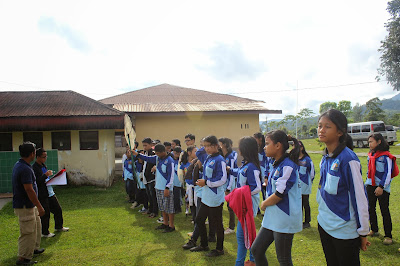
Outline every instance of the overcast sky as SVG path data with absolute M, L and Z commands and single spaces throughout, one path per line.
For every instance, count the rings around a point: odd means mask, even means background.
M 386 33 L 384 26 L 389 17 L 386 8 L 386 1 L 355 0 L 255 1 L 187 1 L 8 1 L 0 0 L 0 91 L 23 90 L 73 90 L 97 100 L 135 90 L 164 83 L 228 94 L 265 101 L 268 108 L 282 110 L 284 115 L 268 115 L 272 119 L 295 113 L 298 99 L 298 110 L 306 107 L 318 112 L 319 104 L 326 101 L 350 100 L 353 105 L 357 102 L 361 104 L 374 97 L 389 98 L 396 94 L 386 82 L 374 82 L 380 62 L 377 50 Z

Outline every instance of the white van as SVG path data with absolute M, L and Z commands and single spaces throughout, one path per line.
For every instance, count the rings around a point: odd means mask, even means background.
M 382 121 L 371 121 L 367 122 L 363 122 L 355 123 L 348 124 L 348 134 L 352 137 L 354 146 L 360 148 L 367 147 L 368 145 L 368 138 L 371 133 L 378 132 L 382 134 L 386 141 L 387 139 L 387 134 L 384 122 Z
M 396 132 L 393 125 L 387 125 L 385 126 L 387 133 L 387 141 L 389 145 L 393 145 L 395 141 L 396 142 L 397 141 L 397 137 Z

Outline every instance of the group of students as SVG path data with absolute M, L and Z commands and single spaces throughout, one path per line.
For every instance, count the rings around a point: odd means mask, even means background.
M 265 253 L 274 241 L 277 258 L 281 265 L 292 265 L 291 251 L 294 234 L 310 226 L 311 219 L 309 197 L 315 174 L 313 163 L 301 142 L 278 129 L 264 135 L 257 133 L 251 136 L 241 138 L 238 144 L 238 154 L 232 150 L 232 139 L 209 136 L 202 139 L 200 148 L 194 146 L 195 138 L 191 133 L 184 137 L 188 149 L 183 151 L 178 140 L 172 140 L 171 152 L 162 143 L 155 144 L 148 138 L 142 140 L 143 151 L 130 150 L 127 154 L 127 159 L 124 163 L 124 178 L 129 179 L 132 175 L 136 181 L 136 187 L 145 193 L 135 193 L 134 205 L 143 204 L 142 211 L 152 217 L 158 217 L 158 210 L 162 212 L 163 224 L 157 227 L 167 233 L 175 230 L 174 215 L 181 207 L 181 191 L 185 191 L 185 198 L 194 219 L 194 230 L 189 241 L 182 247 L 191 251 L 209 251 L 208 242 L 216 237 L 216 248 L 206 255 L 211 257 L 223 255 L 224 234 L 233 233 L 235 225 L 235 215 L 238 219 L 236 234 L 238 244 L 236 265 L 269 265 Z M 375 133 L 369 137 L 370 153 L 369 152 L 367 178 L 364 185 L 359 158 L 352 150 L 353 146 L 351 137 L 347 133 L 347 118 L 339 110 L 331 109 L 322 114 L 318 121 L 318 138 L 326 147 L 320 165 L 320 180 L 317 193 L 318 211 L 318 230 L 327 265 L 360 265 L 359 250 L 366 250 L 370 243 L 366 237 L 379 235 L 375 204 L 378 199 L 382 213 L 385 235 L 384 244 L 392 244 L 392 227 L 389 209 L 390 181 L 398 172 L 395 157 L 388 152 L 389 147 L 381 134 Z M 228 204 L 229 216 L 229 227 L 224 231 L 222 220 L 223 205 L 226 200 Z M 264 213 L 261 229 L 256 233 L 254 218 L 261 209 Z M 239 154 L 244 160 L 239 168 L 236 162 Z M 250 250 L 250 260 L 245 262 L 247 250 Z M 208 217 L 209 224 L 209 235 L 207 235 L 206 221 Z M 260 191 L 264 200 L 260 204 Z M 196 243 L 200 236 L 200 245 Z M 138 194 L 146 200 L 139 199 Z

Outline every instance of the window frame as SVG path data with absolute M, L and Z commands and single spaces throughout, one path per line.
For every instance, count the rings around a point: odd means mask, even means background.
M 79 142 L 80 150 L 99 150 L 99 131 L 79 131 Z M 97 138 L 97 142 L 95 146 L 91 147 L 86 147 L 83 145 L 82 144 L 83 140 L 81 139 L 85 136 L 82 135 L 88 134 L 92 134 L 95 133 Z M 87 145 L 89 144 L 84 144 Z M 83 146 L 85 147 L 82 147 Z
M 55 132 L 51 132 L 51 139 L 52 149 L 60 150 L 64 151 L 67 150 L 71 150 L 72 146 L 71 139 L 71 131 L 53 131 Z M 69 149 L 66 145 L 66 148 L 60 148 L 62 146 L 57 145 L 58 146 L 53 145 L 55 144 L 55 140 L 54 135 L 57 134 L 66 134 L 64 133 L 68 133 L 69 137 Z M 64 144 L 63 146 L 64 147 Z

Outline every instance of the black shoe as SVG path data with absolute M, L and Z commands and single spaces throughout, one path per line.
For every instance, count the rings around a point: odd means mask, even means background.
M 167 233 L 175 231 L 175 227 L 173 227 L 173 228 L 168 226 L 168 227 L 163 230 L 163 233 Z
M 35 261 L 27 259 L 22 259 L 24 260 L 18 260 L 16 261 L 16 265 L 32 265 L 37 263 L 37 261 Z
M 306 222 L 308 223 L 304 222 L 303 225 L 303 229 L 310 228 L 310 226 L 311 228 L 310 223 Z
M 154 229 L 156 230 L 163 230 L 168 228 L 170 226 L 163 224 L 159 225 L 159 226 Z
M 208 242 L 216 242 L 216 238 L 214 237 L 209 237 Z
M 188 249 L 192 249 L 190 248 L 196 247 L 196 242 L 194 242 L 191 238 L 186 244 L 181 247 L 186 250 Z
M 44 252 L 46 250 L 43 248 L 39 248 L 41 249 L 34 250 L 34 254 L 40 254 Z
M 208 246 L 204 247 L 203 248 L 201 245 L 194 247 L 189 250 L 193 252 L 208 251 L 209 249 L 209 247 Z
M 213 249 L 215 250 L 211 250 L 208 254 L 205 255 L 208 257 L 215 257 L 219 256 L 224 255 L 224 250 L 220 251 L 221 250 Z

